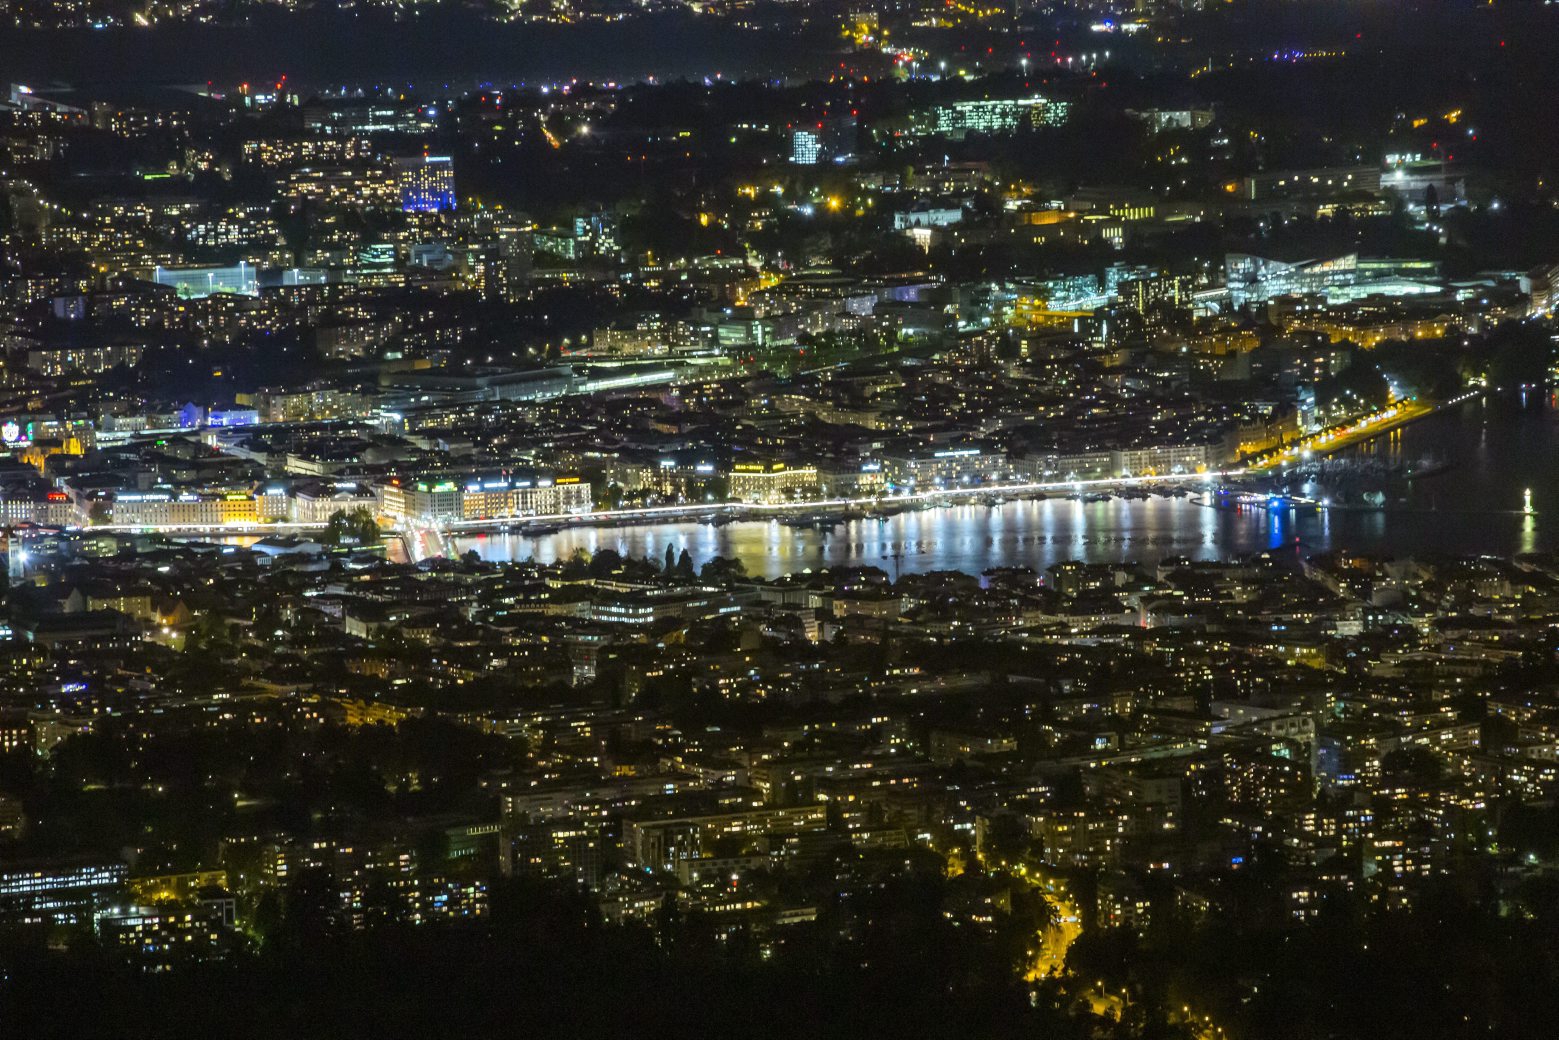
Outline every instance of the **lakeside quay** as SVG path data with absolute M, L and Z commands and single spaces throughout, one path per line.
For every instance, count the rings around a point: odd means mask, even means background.
M 1306 452 L 1326 456 L 1366 442 L 1484 395 L 1477 389 L 1440 402 L 1403 401 L 1380 413 L 1317 433 L 1277 451 L 1257 456 L 1244 465 L 1214 471 L 1028 482 L 933 489 L 926 491 L 779 503 L 712 502 L 452 521 L 436 525 L 440 533 L 450 536 L 537 528 L 588 528 L 628 524 L 713 521 L 731 523 L 817 515 L 821 518 L 854 512 L 901 511 L 929 506 L 986 503 L 1001 499 L 1042 498 L 1056 493 L 1112 495 L 1128 489 L 1163 488 L 1209 491 L 1220 482 L 1269 474 L 1284 464 L 1296 461 Z M 94 529 L 105 531 L 153 531 L 184 536 L 203 534 L 260 535 L 268 533 L 308 534 L 323 528 L 320 524 L 285 523 L 244 525 L 100 525 Z M 386 525 L 386 535 L 427 534 L 428 525 L 413 525 L 410 533 L 398 525 Z
M 1397 402 L 1379 412 L 1317 432 L 1292 443 L 1254 457 L 1249 462 L 1244 472 L 1249 475 L 1261 475 L 1303 458 L 1306 454 L 1326 456 L 1371 440 L 1407 424 L 1432 415 L 1446 407 L 1464 402 L 1474 395 L 1468 394 L 1440 403 L 1424 402 L 1412 399 Z
M 578 513 L 454 521 L 439 526 L 446 532 L 464 534 L 536 525 L 563 527 L 598 526 L 645 521 L 668 522 L 714 519 L 737 522 L 816 513 L 826 515 L 857 510 L 900 509 L 930 504 L 976 502 L 999 498 L 1037 497 L 1054 493 L 1108 493 L 1131 488 L 1193 486 L 1205 491 L 1220 481 L 1263 475 L 1309 451 L 1325 456 L 1365 442 L 1478 397 L 1484 392 L 1478 389 L 1441 402 L 1400 401 L 1385 410 L 1311 435 L 1276 452 L 1255 457 L 1245 464 L 1215 471 L 1029 482 L 935 489 L 918 492 L 767 504 L 732 502 L 670 505 Z
M 1248 474 L 1246 467 L 1208 472 L 1028 482 L 939 489 L 903 494 L 854 497 L 768 504 L 762 503 L 718 502 L 504 518 L 454 521 L 439 526 L 446 531 L 464 533 L 539 524 L 567 527 L 590 526 L 644 520 L 672 522 L 717 517 L 734 521 L 768 519 L 790 515 L 826 514 L 857 509 L 897 509 L 926 504 L 975 502 L 996 498 L 1040 497 L 1054 492 L 1081 493 L 1108 493 L 1112 490 L 1158 486 L 1175 487 L 1195 484 L 1209 486 L 1217 481 Z

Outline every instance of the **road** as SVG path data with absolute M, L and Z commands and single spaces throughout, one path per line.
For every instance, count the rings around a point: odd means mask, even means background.
M 1025 976 L 1026 980 L 1033 981 L 1060 975 L 1065 971 L 1066 957 L 1072 945 L 1081 935 L 1082 927 L 1079 914 L 1075 905 L 1063 889 L 1059 890 L 1048 884 L 1042 884 L 1046 897 L 1056 909 L 1057 923 L 1041 932 L 1039 947 L 1033 962 Z
M 1396 428 L 1440 411 L 1463 403 L 1481 394 L 1483 390 L 1472 390 L 1442 402 L 1429 402 L 1414 398 L 1402 399 L 1381 410 L 1318 432 L 1288 446 L 1251 458 L 1246 471 L 1252 475 L 1267 473 L 1296 463 L 1308 457 L 1328 455 L 1375 438 Z
M 1021 863 L 1014 865 L 1002 865 L 1041 891 L 1056 911 L 1056 922 L 1038 933 L 1038 944 L 1033 961 L 1025 974 L 1025 979 L 1031 982 L 1064 974 L 1067 954 L 1082 932 L 1080 913 L 1064 880 L 1051 878 Z

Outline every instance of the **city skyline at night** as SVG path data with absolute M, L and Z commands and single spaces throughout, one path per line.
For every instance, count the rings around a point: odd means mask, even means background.
M 1545 4 L 1251 0 L 789 2 L 18 0 L 0 20 L 0 1034 L 32 1038 L 841 1037 L 1087 1040 L 1545 1040 L 1559 1032 L 1559 397 L 1558 13 Z

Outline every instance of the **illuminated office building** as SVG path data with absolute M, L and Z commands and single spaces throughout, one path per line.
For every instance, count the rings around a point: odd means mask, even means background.
M 858 121 L 852 116 L 835 116 L 807 126 L 791 129 L 789 139 L 789 162 L 799 165 L 815 165 L 826 162 L 841 162 L 857 150 Z
M 791 134 L 790 161 L 795 164 L 804 165 L 817 165 L 822 159 L 822 138 L 820 132 L 810 129 L 794 129 Z
M 1233 306 L 1239 307 L 1248 302 L 1263 302 L 1286 295 L 1325 294 L 1331 288 L 1353 284 L 1358 278 L 1358 257 L 1354 254 L 1323 260 L 1285 262 L 1243 254 L 1227 254 L 1225 261 L 1226 282 Z
M 910 118 L 909 133 L 913 136 L 931 136 L 961 138 L 972 132 L 980 134 L 1001 134 L 1014 132 L 1021 126 L 1055 126 L 1064 122 L 1069 112 L 1069 103 L 1036 96 L 1027 98 L 966 100 L 933 107 L 913 114 Z
M 63 923 L 87 919 L 94 903 L 115 893 L 126 877 L 126 867 L 117 863 L 82 862 L 41 864 L 34 866 L 12 866 L 0 872 L 0 919 L 11 921 L 46 921 Z
M 436 212 L 456 209 L 457 202 L 452 159 L 446 156 L 421 156 L 396 160 L 396 183 L 402 211 L 407 212 Z

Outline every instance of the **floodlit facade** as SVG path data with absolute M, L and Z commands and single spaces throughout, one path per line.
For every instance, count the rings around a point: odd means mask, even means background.
M 590 486 L 577 476 L 497 476 L 470 476 L 462 480 L 422 481 L 387 485 L 383 491 L 383 513 L 391 519 L 430 523 L 581 514 L 589 511 L 593 505 Z
M 397 160 L 396 166 L 396 184 L 401 209 L 405 212 L 438 212 L 454 210 L 457 204 L 453 163 L 449 156 L 424 156 Z

